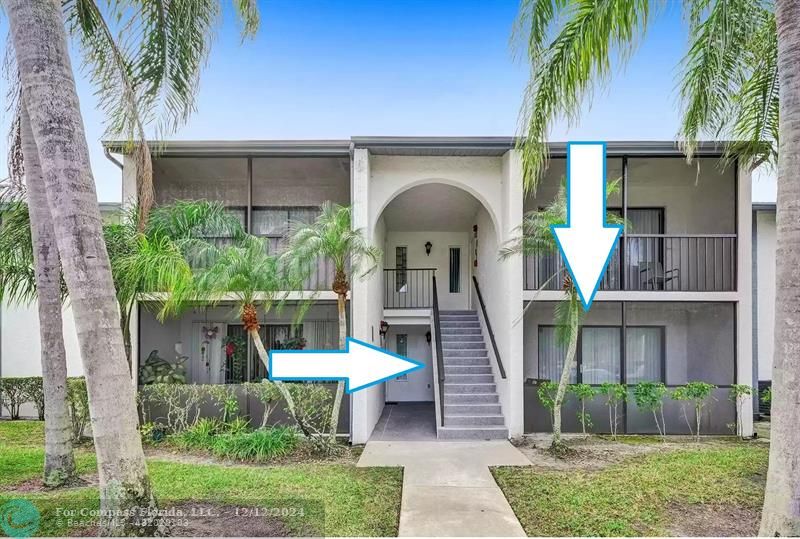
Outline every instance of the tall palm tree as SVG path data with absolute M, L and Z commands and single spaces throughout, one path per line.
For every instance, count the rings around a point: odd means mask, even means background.
M 796 428 L 796 404 L 800 399 L 800 385 L 795 382 L 800 371 L 800 356 L 792 351 L 800 348 L 800 335 L 795 329 L 800 323 L 796 307 L 800 297 L 800 274 L 794 270 L 800 262 L 800 81 L 800 0 L 689 0 L 682 3 L 689 25 L 689 47 L 681 66 L 680 90 L 682 113 L 680 133 L 689 159 L 699 138 L 704 135 L 737 141 L 727 147 L 728 157 L 736 157 L 743 165 L 777 164 L 778 195 L 777 200 L 776 341 L 773 371 L 774 390 L 770 460 L 760 535 L 800 535 L 800 508 L 796 502 L 800 492 L 800 432 Z M 641 40 L 654 14 L 650 0 L 523 0 L 520 12 L 517 37 L 527 46 L 527 56 L 531 66 L 531 79 L 524 98 L 522 125 L 524 132 L 520 144 L 526 188 L 534 189 L 547 156 L 545 139 L 552 122 L 561 116 L 576 122 L 594 87 L 610 80 L 614 60 L 624 64 Z
M 318 266 L 319 261 L 328 261 L 334 266 L 334 278 L 331 289 L 337 294 L 339 333 L 339 348 L 343 350 L 346 346 L 347 328 L 346 301 L 353 275 L 366 276 L 375 270 L 382 251 L 367 242 L 361 231 L 352 229 L 352 211 L 350 206 L 343 206 L 327 201 L 322 205 L 320 214 L 313 223 L 297 222 L 290 223 L 289 242 L 287 250 L 282 257 L 296 271 L 308 273 Z M 339 414 L 344 391 L 344 383 L 339 380 L 331 414 L 331 440 L 334 440 L 337 432 Z
M 562 430 L 561 411 L 571 373 L 576 368 L 577 347 L 580 328 L 583 316 L 583 308 L 576 289 L 569 275 L 562 269 L 556 271 L 545 280 L 540 289 L 546 287 L 554 280 L 562 278 L 562 287 L 565 293 L 564 299 L 557 304 L 555 311 L 556 337 L 558 342 L 566 346 L 566 353 L 553 404 L 553 438 L 550 450 L 557 455 L 563 455 L 568 449 L 561 438 Z M 518 235 L 507 242 L 500 250 L 500 258 L 506 258 L 519 254 L 535 256 L 558 255 L 559 249 L 551 230 L 552 226 L 565 224 L 567 216 L 566 187 L 563 181 L 556 196 L 544 209 L 527 212 L 518 231 Z M 619 180 L 613 180 L 606 185 L 606 194 L 607 198 L 619 192 Z M 623 219 L 611 211 L 606 214 L 606 222 L 610 224 L 624 224 Z M 529 301 L 528 307 L 534 303 Z
M 41 176 L 63 272 L 71 297 L 89 395 L 93 434 L 100 472 L 101 506 L 104 511 L 126 513 L 130 518 L 105 519 L 100 533 L 123 535 L 160 532 L 156 521 L 141 522 L 141 510 L 156 507 L 138 434 L 134 392 L 126 364 L 124 346 L 116 315 L 117 306 L 108 257 L 102 237 L 101 222 L 68 48 L 61 3 L 48 0 L 3 0 L 10 27 L 21 90 L 23 108 L 27 111 L 42 170 Z M 192 0 L 172 1 L 165 11 L 160 3 L 143 3 L 130 10 L 128 2 L 110 2 L 110 12 L 120 14 L 135 12 L 131 23 L 121 27 L 132 30 L 131 39 L 116 42 L 93 0 L 76 0 L 63 3 L 72 28 L 79 28 L 92 71 L 107 109 L 119 113 L 111 125 L 136 140 L 144 139 L 143 124 L 162 102 L 170 112 L 186 113 L 178 117 L 179 122 L 192 110 L 197 76 L 207 54 L 218 5 L 214 0 L 199 3 Z M 258 21 L 254 2 L 244 0 L 236 3 L 248 21 Z M 152 182 L 140 181 L 140 195 L 146 206 L 152 198 Z M 140 159 L 142 173 L 146 175 L 151 166 L 149 157 Z M 137 144 L 137 153 L 146 156 L 147 144 Z M 127 52 L 116 43 L 130 43 L 132 48 Z M 244 29 L 253 31 L 256 26 L 247 22 Z M 149 106 L 139 107 L 142 97 Z

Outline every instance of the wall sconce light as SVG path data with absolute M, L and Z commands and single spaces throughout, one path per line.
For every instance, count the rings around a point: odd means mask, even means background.
M 425 243 L 425 247 L 426 255 L 429 256 L 432 248 L 432 244 L 429 240 Z
M 379 328 L 379 333 L 381 337 L 381 338 L 385 338 L 389 328 L 389 324 L 385 320 L 381 320 Z
M 428 344 L 431 344 L 432 336 L 430 331 L 427 331 L 425 335 L 426 340 Z

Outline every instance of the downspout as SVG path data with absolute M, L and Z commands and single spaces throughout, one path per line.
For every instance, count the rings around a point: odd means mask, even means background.
M 106 158 L 114 164 L 121 170 L 125 169 L 124 168 L 122 163 L 112 155 L 108 147 L 104 147 L 104 154 Z

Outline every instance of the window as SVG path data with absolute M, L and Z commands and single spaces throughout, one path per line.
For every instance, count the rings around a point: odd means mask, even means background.
M 625 363 L 626 383 L 633 384 L 644 381 L 664 381 L 662 366 L 663 362 L 664 342 L 664 327 L 632 327 L 628 326 L 626 330 L 626 359 Z
M 580 361 L 581 367 L 581 382 L 589 384 L 601 384 L 605 382 L 620 382 L 621 327 L 583 327 L 581 331 Z
M 252 235 L 268 238 L 271 253 L 276 253 L 280 251 L 289 232 L 290 224 L 296 222 L 309 223 L 314 221 L 319 214 L 319 209 L 315 207 L 261 207 L 252 209 Z
M 449 252 L 449 293 L 460 293 L 460 273 L 461 265 L 460 267 L 461 252 L 460 247 L 450 247 Z
M 408 352 L 408 345 L 407 347 L 408 335 L 406 334 L 396 334 L 396 354 L 406 357 Z M 408 374 L 404 374 L 396 378 L 397 381 L 408 381 Z
M 539 367 L 539 378 L 556 381 L 560 379 L 567 351 L 567 345 L 558 339 L 556 326 L 539 326 L 538 335 Z M 574 369 L 570 377 L 570 383 L 577 383 L 577 374 Z
M 605 382 L 620 382 L 621 342 L 621 328 L 605 326 L 585 326 L 580 329 L 576 362 L 569 379 L 569 383 L 583 383 L 599 385 Z M 538 333 L 539 369 L 538 378 L 556 381 L 560 379 L 568 346 L 558 338 L 557 326 L 539 326 Z
M 403 293 L 407 291 L 407 246 L 397 246 L 395 256 L 395 280 L 396 292 L 400 292 Z

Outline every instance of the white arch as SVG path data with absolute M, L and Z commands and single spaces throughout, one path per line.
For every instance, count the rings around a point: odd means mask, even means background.
M 414 180 L 399 186 L 393 191 L 382 201 L 377 212 L 374 213 L 371 224 L 371 231 L 374 233 L 375 228 L 386 207 L 400 195 L 407 191 L 419 186 L 431 184 L 442 184 L 457 188 L 468 193 L 474 197 L 487 212 L 493 225 L 498 245 L 500 245 L 503 241 L 500 224 L 494 208 L 486 199 L 483 194 L 464 182 L 442 177 L 434 177 Z

